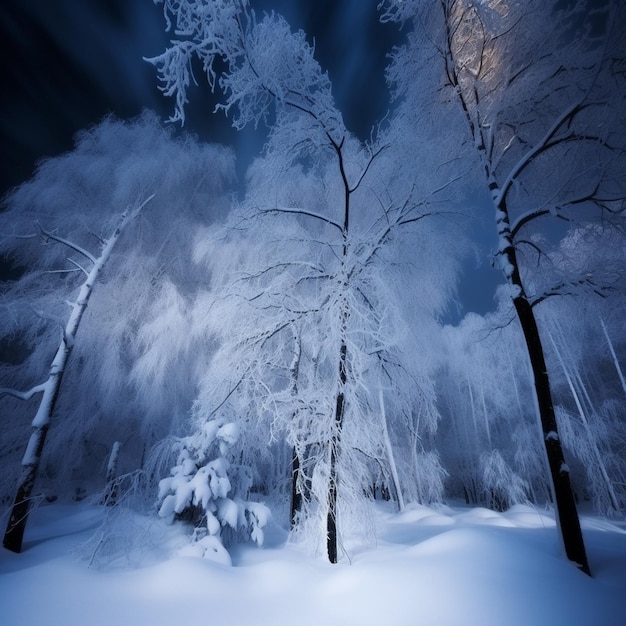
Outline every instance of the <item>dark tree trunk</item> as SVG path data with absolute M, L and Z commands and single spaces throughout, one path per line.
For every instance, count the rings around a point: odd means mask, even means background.
M 463 16 L 455 16 L 454 3 L 441 2 L 446 32 L 446 47 L 444 56 L 447 78 L 456 95 L 468 125 L 469 130 L 482 162 L 488 188 L 494 204 L 496 226 L 499 242 L 499 252 L 504 262 L 502 268 L 507 281 L 517 292 L 513 301 L 524 336 L 532 370 L 545 450 L 547 457 L 558 522 L 563 544 L 567 557 L 578 565 L 583 572 L 590 574 L 585 548 L 567 467 L 558 433 L 547 370 L 541 341 L 532 307 L 525 294 L 512 234 L 506 198 L 513 181 L 534 159 L 553 136 L 549 135 L 526 153 L 524 159 L 510 171 L 503 188 L 497 181 L 492 151 L 493 145 L 484 135 L 486 129 L 476 89 L 464 88 L 460 76 L 467 70 L 464 62 L 457 58 L 456 52 L 460 52 L 466 41 L 458 48 L 454 40 Z M 489 137 L 496 130 L 489 127 Z
M 34 463 L 24 464 L 3 541 L 3 547 L 18 554 L 22 549 L 24 533 L 30 510 L 31 498 L 44 445 L 48 429 L 48 425 L 35 429 L 32 436 L 36 438 Z
M 532 369 L 541 423 L 544 445 L 552 481 L 557 517 L 566 554 L 584 573 L 591 575 L 577 511 L 570 481 L 569 470 L 566 464 L 556 422 L 549 380 L 541 341 L 532 307 L 525 297 L 518 297 L 513 301 L 524 336 Z
M 337 563 L 338 554 L 337 545 L 337 458 L 339 440 L 339 427 L 343 418 L 344 398 L 343 392 L 340 392 L 337 397 L 336 410 L 336 431 L 333 435 L 331 442 L 329 478 L 328 510 L 327 519 L 327 550 L 329 561 L 334 564 Z
M 340 388 L 337 396 L 336 403 L 335 422 L 330 444 L 329 492 L 328 497 L 327 532 L 327 550 L 329 561 L 334 564 L 337 563 L 338 554 L 337 545 L 337 462 L 342 425 L 343 421 L 345 396 L 343 391 L 347 378 L 346 367 L 347 345 L 343 342 L 340 349 L 340 363 L 339 370 Z
M 302 510 L 302 501 L 303 497 L 299 485 L 300 465 L 300 461 L 294 446 L 292 453 L 292 480 L 291 503 L 291 509 L 290 513 L 291 527 L 293 529 L 295 525 L 297 515 Z

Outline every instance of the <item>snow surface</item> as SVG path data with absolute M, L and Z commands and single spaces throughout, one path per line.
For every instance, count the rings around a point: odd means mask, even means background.
M 39 508 L 31 517 L 22 554 L 17 555 L 0 548 L 0 624 L 8 626 L 100 626 L 196 624 L 235 625 L 325 625 L 524 626 L 622 626 L 626 621 L 626 525 L 583 516 L 583 528 L 594 578 L 588 578 L 562 557 L 552 514 L 519 504 L 503 514 L 480 508 L 411 506 L 401 514 L 379 507 L 376 511 L 377 545 L 348 545 L 348 555 L 335 567 L 305 551 L 302 545 L 289 542 L 285 531 L 270 520 L 264 550 L 248 545 L 232 551 L 233 567 L 191 556 L 180 526 L 128 513 L 128 555 L 101 568 L 89 565 L 89 554 L 106 534 L 100 531 L 105 510 L 90 505 L 51 505 Z

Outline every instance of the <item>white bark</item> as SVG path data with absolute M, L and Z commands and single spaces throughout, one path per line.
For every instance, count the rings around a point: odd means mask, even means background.
M 121 448 L 121 444 L 118 440 L 113 444 L 107 467 L 106 480 L 107 484 L 111 483 L 116 477 L 119 458 L 119 453 Z
M 398 499 L 398 503 L 400 511 L 404 511 L 405 504 L 401 488 L 392 446 L 388 431 L 386 414 L 385 410 L 383 393 L 382 389 L 379 389 L 379 398 L 380 412 L 383 431 L 383 436 L 395 489 Z
M 567 368 L 560 352 L 551 334 L 549 336 L 557 357 L 565 375 L 567 383 L 575 402 L 581 421 L 583 425 L 596 462 L 608 493 L 611 504 L 616 511 L 620 510 L 619 503 L 596 441 L 578 393 L 575 388 L 570 374 Z
M 622 370 L 614 349 L 613 344 L 608 333 L 604 320 L 600 317 L 600 322 L 611 354 L 613 359 L 613 362 L 620 380 L 625 396 L 626 394 L 626 381 Z
M 89 253 L 81 251 L 88 258 L 93 261 L 93 265 L 79 291 L 78 297 L 71 305 L 72 311 L 64 329 L 61 341 L 51 365 L 47 381 L 41 387 L 43 394 L 38 410 L 32 422 L 33 428 L 38 429 L 49 425 L 52 411 L 58 389 L 70 354 L 74 344 L 76 335 L 82 318 L 86 309 L 98 275 L 108 260 L 121 234 L 125 228 L 154 196 L 154 193 L 133 210 L 124 212 L 112 236 L 107 240 L 99 257 L 95 258 Z M 54 239 L 77 250 L 77 247 L 59 238 Z M 23 465 L 32 464 L 32 458 L 27 458 L 28 454 L 24 456 Z
M 17 487 L 16 494 L 2 545 L 15 552 L 21 552 L 24 532 L 28 517 L 30 497 L 34 486 L 47 433 L 65 369 L 74 344 L 76 334 L 99 272 L 108 260 L 114 247 L 125 228 L 154 196 L 153 194 L 133 210 L 124 212 L 112 236 L 106 241 L 98 259 L 67 241 L 55 237 L 54 240 L 68 246 L 93 262 L 92 268 L 88 273 L 85 282 L 81 285 L 77 299 L 71 304 L 72 312 L 63 332 L 61 342 L 50 367 L 48 380 L 39 387 L 44 392 L 32 424 L 33 429 L 22 462 L 23 472 Z

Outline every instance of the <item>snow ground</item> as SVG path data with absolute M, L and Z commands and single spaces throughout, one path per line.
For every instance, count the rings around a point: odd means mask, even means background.
M 0 626 L 168 626 L 183 624 L 231 626 L 248 625 L 400 626 L 404 625 L 443 626 L 623 626 L 626 621 L 626 528 L 590 515 L 582 519 L 594 579 L 579 572 L 562 557 L 552 516 L 545 511 L 519 505 L 502 514 L 482 509 L 412 506 L 402 513 L 392 513 L 380 507 L 376 511 L 378 538 L 376 545 L 353 547 L 341 563 L 333 567 L 322 558 L 308 555 L 303 546 L 286 541 L 286 532 L 274 524 L 268 530 L 265 549 L 243 546 L 234 550 L 232 567 L 192 557 L 174 556 L 184 542 L 180 528 L 129 513 L 126 536 L 114 539 L 128 542 L 129 557 L 106 563 L 106 568 L 90 566 L 88 556 L 107 534 L 99 530 L 104 510 L 89 505 L 53 505 L 38 508 L 30 521 L 23 554 L 17 555 L 0 548 Z

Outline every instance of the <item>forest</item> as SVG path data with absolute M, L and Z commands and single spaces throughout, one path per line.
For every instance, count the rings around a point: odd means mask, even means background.
M 188 553 L 230 564 L 242 541 L 262 546 L 273 524 L 285 530 L 290 542 L 334 565 L 351 559 L 354 537 L 373 539 L 375 506 L 402 513 L 457 505 L 504 514 L 521 506 L 552 512 L 567 566 L 594 576 L 581 528 L 580 510 L 623 528 L 626 503 L 626 8 L 620 1 L 382 0 L 378 18 L 399 28 L 403 42 L 389 51 L 385 76 L 392 106 L 365 141 L 349 130 L 335 101 L 330 76 L 317 60 L 315 42 L 276 13 L 256 10 L 254 0 L 154 0 L 171 43 L 160 55 L 145 59 L 173 110 L 169 121 L 149 110 L 129 121 L 110 116 L 77 134 L 73 150 L 41 162 L 32 178 L 6 194 L 0 214 L 0 406 L 2 413 L 0 496 L 5 549 L 21 553 L 30 514 L 51 504 L 89 502 L 103 510 L 105 521 L 88 544 L 91 562 L 119 557 L 128 520 L 138 513 L 182 528 Z M 198 82 L 206 83 L 219 100 L 213 115 L 239 131 L 250 126 L 263 129 L 264 145 L 241 177 L 235 148 L 201 140 L 184 129 L 186 109 Z M 473 290 L 467 267 L 493 265 L 501 274 L 490 312 L 463 311 L 459 294 Z

